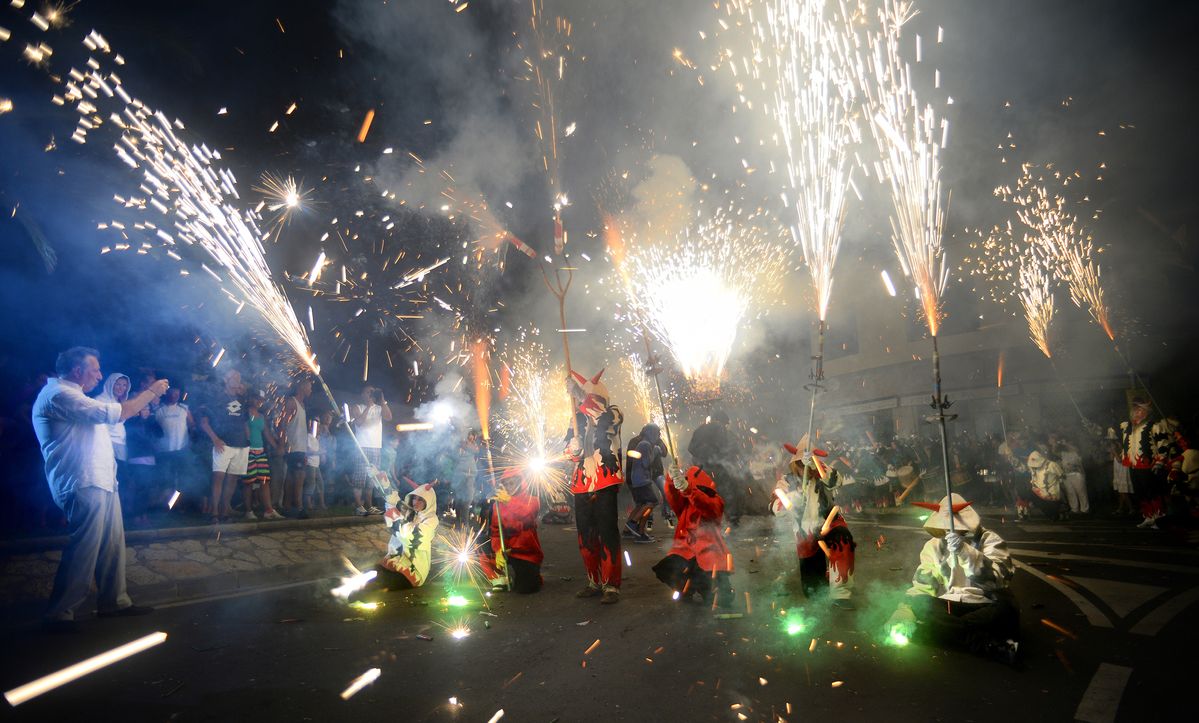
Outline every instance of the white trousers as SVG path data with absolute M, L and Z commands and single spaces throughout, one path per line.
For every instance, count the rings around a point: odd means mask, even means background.
M 55 578 L 46 616 L 48 620 L 73 620 L 75 610 L 88 596 L 93 577 L 98 587 L 97 607 L 100 612 L 110 612 L 130 606 L 132 602 L 127 593 L 125 571 L 126 559 L 125 540 L 119 494 L 94 487 L 76 489 L 62 507 L 68 518 L 70 539 L 63 553 Z
M 1082 473 L 1075 472 L 1066 474 L 1062 486 L 1071 511 L 1075 513 L 1089 513 L 1089 501 L 1084 477 Z

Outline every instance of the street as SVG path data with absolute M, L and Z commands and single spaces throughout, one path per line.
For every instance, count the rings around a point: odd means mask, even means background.
M 469 608 L 446 607 L 443 579 L 415 592 L 387 594 L 374 612 L 351 608 L 328 593 L 336 580 L 320 580 L 229 596 L 176 603 L 144 618 L 84 621 L 84 632 L 74 636 L 45 636 L 31 620 L 6 619 L 5 690 L 151 632 L 167 632 L 166 643 L 10 710 L 13 720 L 119 719 L 124 720 L 339 720 L 490 721 L 501 708 L 507 721 L 827 720 L 826 716 L 876 720 L 1132 720 L 1181 718 L 1190 697 L 1177 686 L 1191 665 L 1181 653 L 1197 643 L 1199 552 L 1165 545 L 1154 531 L 1134 530 L 1127 521 L 1013 522 L 987 510 L 982 519 L 1006 538 L 1019 565 L 1013 585 L 1021 613 L 1021 661 L 1015 668 L 955 651 L 883 645 L 883 622 L 906 587 L 924 539 L 915 509 L 853 516 L 850 521 L 858 546 L 854 611 L 805 603 L 790 572 L 795 567 L 789 533 L 767 518 L 749 518 L 731 535 L 740 618 L 718 619 L 709 608 L 675 602 L 649 570 L 669 546 L 660 522 L 656 545 L 624 545 L 630 556 L 620 603 L 609 607 L 572 596 L 583 582 L 572 526 L 542 525 L 545 588 L 537 595 L 494 594 L 489 616 L 474 592 Z M 377 666 L 380 679 L 346 701 L 339 695 L 357 676 Z M 449 630 L 462 625 L 470 634 L 456 639 Z

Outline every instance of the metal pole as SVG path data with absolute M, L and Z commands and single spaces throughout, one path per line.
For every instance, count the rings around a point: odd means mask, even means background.
M 932 336 L 933 345 L 934 393 L 931 405 L 936 412 L 936 417 L 939 427 L 942 451 L 942 456 L 947 502 L 950 507 L 948 513 L 949 533 L 955 533 L 952 506 L 952 487 L 949 464 L 948 442 L 945 411 L 952 403 L 943 396 L 940 369 L 940 357 L 937 336 Z
M 809 420 L 807 434 L 809 452 L 814 447 L 813 433 L 814 427 L 814 418 L 817 393 L 822 387 L 821 383 L 824 379 L 823 372 L 823 350 L 825 334 L 825 320 L 819 319 L 817 352 L 812 358 L 814 363 L 813 370 L 810 374 L 811 383 L 807 387 L 811 392 Z

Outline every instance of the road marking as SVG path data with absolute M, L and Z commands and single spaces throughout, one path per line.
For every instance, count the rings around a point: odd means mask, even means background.
M 1083 577 L 1070 574 L 1062 577 L 1089 590 L 1122 619 L 1139 607 L 1168 591 L 1168 588 L 1131 583 L 1113 580 Z
M 1115 720 L 1122 694 L 1132 672 L 1132 668 L 1106 663 L 1101 663 L 1083 695 L 1075 714 L 1075 720 L 1087 723 L 1111 723 Z
M 1019 561 L 1013 559 L 1014 566 L 1025 571 L 1053 587 L 1067 597 L 1086 617 L 1094 627 L 1113 628 L 1111 621 L 1096 606 L 1083 596 L 1065 584 Z
M 1155 635 L 1169 622 L 1176 616 L 1199 599 L 1199 587 L 1191 589 L 1172 598 L 1143 617 L 1130 631 L 1135 634 L 1151 636 Z
M 1186 574 L 1199 575 L 1199 567 L 1166 564 L 1124 559 L 1076 555 L 1067 553 L 1055 553 L 1019 548 L 1010 548 L 1009 551 L 1013 556 L 1041 558 L 1053 560 L 1062 560 L 1094 562 L 1117 566 L 1123 566 Z
M 189 599 L 187 600 L 163 604 L 154 606 L 158 609 L 167 609 L 223 600 L 310 585 L 329 579 L 328 576 L 311 580 L 253 588 L 234 592 Z

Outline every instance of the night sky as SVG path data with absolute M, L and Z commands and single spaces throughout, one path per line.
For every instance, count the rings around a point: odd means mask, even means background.
M 86 59 L 78 39 L 95 27 L 127 61 L 121 77 L 146 102 L 185 122 L 193 138 L 221 150 L 246 199 L 263 171 L 294 176 L 312 190 L 312 204 L 266 250 L 276 278 L 306 272 L 321 246 L 316 240 L 331 217 L 361 208 L 380 214 L 387 208 L 357 181 L 356 165 L 385 178 L 403 176 L 406 151 L 454 167 L 487 197 L 505 225 L 544 254 L 551 247 L 550 195 L 531 131 L 532 117 L 516 37 L 527 22 L 528 3 L 474 0 L 459 14 L 448 2 L 82 2 L 69 11 L 70 26 L 44 34 L 62 68 Z M 1138 343 L 1169 348 L 1150 363 L 1168 369 L 1194 350 L 1177 344 L 1192 338 L 1198 148 L 1193 136 L 1199 63 L 1192 49 L 1199 13 L 1195 3 L 1018 0 L 1007 2 L 918 1 L 921 14 L 912 22 L 931 50 L 920 71 L 942 70 L 942 92 L 954 97 L 944 179 L 952 194 L 945 240 L 950 259 L 961 260 L 966 229 L 985 228 L 1007 217 L 989 191 L 1014 179 L 1020 161 L 1052 163 L 1088 174 L 1082 189 L 1102 215 L 1091 224 L 1117 315 Z M 111 195 L 136 185 L 99 136 L 85 147 L 69 142 L 76 115 L 46 102 L 54 89 L 43 73 L 20 60 L 21 38 L 34 37 L 28 21 L 26 10 L 0 9 L 0 25 L 15 32 L 0 48 L 0 97 L 13 99 L 14 111 L 0 116 L 0 327 L 7 343 L 2 371 L 12 381 L 51 364 L 54 351 L 78 342 L 100 347 L 110 370 L 147 364 L 180 371 L 202 359 L 195 335 L 234 347 L 256 326 L 246 315 L 237 317 L 201 274 L 181 280 L 175 263 L 129 253 L 98 255 L 113 239 L 96 224 L 123 216 Z M 697 35 L 716 26 L 711 2 L 545 2 L 547 9 L 573 21 L 575 56 L 560 103 L 563 122 L 578 121 L 578 134 L 563 143 L 561 177 L 574 202 L 565 215 L 572 247 L 595 258 L 578 280 L 602 298 L 603 252 L 596 200 L 608 175 L 654 153 L 680 156 L 693 173 L 751 206 L 775 201 L 777 188 L 762 174 L 746 178 L 732 137 L 754 138 L 746 113 L 731 113 L 732 90 L 724 75 L 704 67 L 713 45 Z M 870 190 L 847 224 L 838 291 L 877 281 L 877 267 L 894 268 L 882 193 Z M 505 307 L 487 320 L 507 333 L 532 323 L 552 330 L 556 316 L 533 265 L 510 253 L 506 272 L 490 276 L 477 301 L 503 300 Z M 951 319 L 999 313 L 954 274 L 946 303 Z M 809 314 L 799 302 L 774 313 L 770 348 L 787 350 Z M 323 329 L 340 310 L 326 310 L 313 341 L 335 386 L 353 384 L 360 366 L 333 364 Z M 24 225 L 9 215 L 17 206 L 52 246 L 58 260 L 50 273 Z M 610 300 L 579 300 L 580 323 L 610 317 Z M 702 68 L 705 86 L 670 56 L 679 47 Z M 433 224 L 406 242 L 418 247 L 449 231 Z M 366 109 L 378 112 L 366 143 L 354 142 Z M 945 45 L 931 48 L 937 25 L 945 28 Z M 1010 131 L 1018 150 L 998 151 Z M 1062 297 L 1063 316 L 1079 313 Z M 299 309 L 308 298 L 292 293 Z M 807 283 L 799 270 L 792 286 Z

